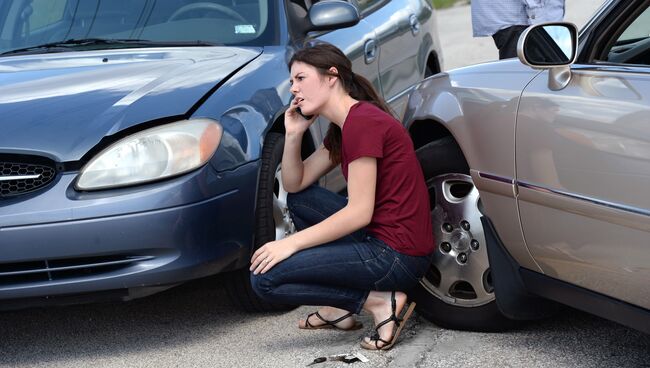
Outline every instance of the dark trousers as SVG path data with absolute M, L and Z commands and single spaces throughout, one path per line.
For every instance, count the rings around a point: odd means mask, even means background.
M 499 51 L 499 59 L 503 59 L 517 57 L 517 45 L 519 37 L 528 26 L 522 25 L 516 25 L 498 31 L 492 36 L 496 46 Z
M 360 312 L 370 290 L 387 291 L 397 290 L 406 291 L 416 286 L 428 267 L 430 258 L 405 255 L 397 252 L 380 240 L 368 235 L 364 231 L 360 230 L 339 240 L 300 251 L 276 265 L 264 274 L 251 275 L 252 288 L 262 298 L 275 303 L 294 305 L 332 306 L 356 313 Z M 316 186 L 312 186 L 302 191 L 288 196 L 288 206 L 296 227 L 300 230 L 320 222 L 344 207 L 347 202 L 347 198 Z

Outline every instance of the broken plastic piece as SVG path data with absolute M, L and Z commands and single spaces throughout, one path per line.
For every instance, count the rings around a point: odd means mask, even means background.
M 358 352 L 357 353 L 347 354 L 341 354 L 333 355 L 326 357 L 319 357 L 315 359 L 310 363 L 306 365 L 309 366 L 327 361 L 339 361 L 347 363 L 353 363 L 359 361 L 364 363 L 369 362 L 369 359 L 362 354 Z
M 309 366 L 320 363 L 324 362 L 329 358 L 325 357 L 319 357 L 317 358 L 316 358 L 310 363 L 306 365 Z

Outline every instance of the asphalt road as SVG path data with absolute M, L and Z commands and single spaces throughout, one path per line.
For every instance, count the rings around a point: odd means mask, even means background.
M 358 343 L 367 329 L 351 332 L 327 331 L 306 331 L 297 329 L 297 320 L 313 309 L 305 306 L 286 313 L 245 314 L 231 304 L 220 285 L 220 278 L 216 277 L 187 284 L 147 298 L 125 303 L 120 302 L 7 312 L 0 314 L 0 366 L 22 367 L 303 367 L 316 357 L 361 351 Z M 371 361 L 367 363 L 352 363 L 354 367 L 541 367 L 650 367 L 650 336 L 605 320 L 572 310 L 567 309 L 555 317 L 522 325 L 519 329 L 505 333 L 473 333 L 442 329 L 417 316 L 410 320 L 400 342 L 389 352 L 361 352 Z M 344 367 L 349 365 L 339 362 L 325 362 L 316 367 Z M 363 318 L 364 325 L 369 328 L 371 324 L 367 318 Z
M 358 343 L 367 329 L 353 332 L 321 331 L 304 331 L 296 329 L 297 321 L 313 309 L 305 306 L 286 313 L 245 314 L 230 303 L 221 285 L 220 276 L 190 283 L 147 298 L 125 303 L 112 303 L 29 310 L 0 313 L 0 366 L 31 367 L 303 367 L 316 357 L 360 351 Z M 354 367 L 597 367 L 650 367 L 650 336 L 605 320 L 567 308 L 555 317 L 526 324 L 515 330 L 504 333 L 473 333 L 441 329 L 416 315 L 409 322 L 398 345 L 389 352 L 363 352 L 371 361 L 367 363 L 352 363 Z M 439 12 L 438 17 L 446 69 L 494 59 L 497 54 L 491 39 L 473 39 L 469 29 L 469 7 L 458 7 Z M 581 25 L 597 7 L 601 1 L 569 0 L 567 6 L 567 19 Z M 344 367 L 349 365 L 338 362 L 324 362 L 314 367 Z M 365 317 L 361 320 L 369 328 L 372 322 Z

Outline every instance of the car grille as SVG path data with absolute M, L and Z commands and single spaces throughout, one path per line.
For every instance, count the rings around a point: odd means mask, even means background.
M 110 255 L 108 256 L 103 256 L 36 261 L 13 263 L 0 263 L 0 287 L 15 286 L 33 283 L 53 281 L 94 276 L 113 272 L 133 266 L 140 262 L 149 260 L 155 258 L 154 256 L 132 255 Z
M 0 157 L 0 198 L 4 198 L 13 197 L 35 191 L 48 185 L 56 176 L 56 171 L 54 163 L 47 162 L 47 160 L 39 157 L 23 157 L 20 161 L 16 160 L 2 160 Z

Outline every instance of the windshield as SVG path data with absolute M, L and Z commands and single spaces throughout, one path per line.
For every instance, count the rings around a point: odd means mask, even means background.
M 70 40 L 96 39 L 153 41 L 150 46 L 181 44 L 214 44 L 259 46 L 275 44 L 277 27 L 274 23 L 273 1 L 269 0 L 1 0 L 0 5 L 0 54 L 14 50 L 66 42 L 65 47 L 91 49 L 126 47 L 134 47 L 134 43 L 69 43 Z M 139 46 L 147 46 L 146 42 L 141 42 Z

